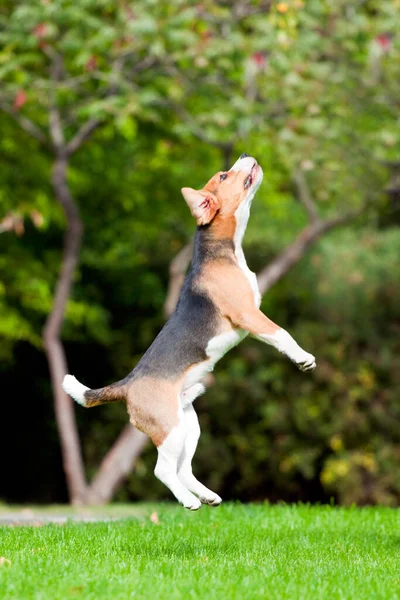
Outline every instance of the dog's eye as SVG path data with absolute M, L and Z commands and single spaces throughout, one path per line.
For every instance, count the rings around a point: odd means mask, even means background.
M 228 174 L 226 173 L 222 173 L 220 176 L 220 182 L 221 182 L 227 178 Z

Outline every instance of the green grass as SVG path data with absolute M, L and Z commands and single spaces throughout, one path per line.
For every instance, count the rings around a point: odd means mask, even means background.
M 11 561 L 0 566 L 0 600 L 122 599 L 249 599 L 281 600 L 348 599 L 400 599 L 400 512 L 394 509 L 382 508 L 347 509 L 327 507 L 248 505 L 227 504 L 215 509 L 206 507 L 193 514 L 175 505 L 142 505 L 132 508 L 136 517 L 101 523 L 73 523 L 35 527 L 0 527 L 0 555 Z M 154 524 L 149 517 L 153 510 L 158 512 L 159 524 Z M 109 509 L 100 514 L 115 514 Z

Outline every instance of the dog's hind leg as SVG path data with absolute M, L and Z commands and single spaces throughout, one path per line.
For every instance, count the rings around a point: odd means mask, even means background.
M 183 485 L 198 496 L 201 502 L 213 506 L 217 506 L 223 501 L 217 494 L 209 489 L 196 479 L 192 471 L 192 460 L 195 453 L 200 435 L 200 428 L 197 415 L 192 404 L 188 403 L 183 409 L 185 425 L 187 431 L 185 441 L 183 454 L 180 461 L 178 476 Z
M 185 441 L 187 434 L 187 427 L 183 415 L 182 407 L 178 412 L 179 422 L 170 432 L 161 445 L 158 446 L 158 458 L 154 473 L 158 479 L 164 483 L 171 491 L 180 503 L 186 508 L 193 510 L 198 510 L 201 506 L 201 502 L 189 491 L 178 477 L 179 462 L 184 453 Z

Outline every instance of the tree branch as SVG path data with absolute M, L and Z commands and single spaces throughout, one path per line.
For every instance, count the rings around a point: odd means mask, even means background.
M 16 110 L 2 102 L 0 104 L 0 109 L 11 116 L 19 125 L 24 131 L 30 135 L 43 144 L 48 144 L 48 139 L 46 135 L 36 124 L 26 117 L 21 114 Z
M 201 141 L 223 151 L 231 152 L 236 140 L 222 141 L 209 137 L 202 128 L 197 125 L 192 117 L 188 111 L 182 107 L 175 106 L 172 107 L 181 119 L 186 121 L 190 127 L 191 133 Z
M 303 172 L 299 167 L 294 172 L 293 179 L 296 185 L 298 192 L 298 198 L 305 208 L 309 216 L 311 222 L 314 222 L 318 220 L 318 212 L 305 177 Z
M 180 251 L 172 261 L 169 270 L 170 276 L 167 295 L 164 305 L 164 314 L 166 318 L 169 318 L 175 309 L 181 289 L 185 279 L 187 270 L 192 258 L 193 248 L 193 239 L 191 239 Z
M 291 268 L 298 263 L 305 254 L 310 246 L 314 244 L 322 235 L 335 228 L 344 225 L 357 218 L 366 211 L 372 198 L 368 198 L 364 204 L 358 209 L 346 212 L 330 218 L 322 220 L 318 218 L 317 209 L 304 176 L 301 170 L 297 169 L 294 175 L 294 179 L 299 191 L 299 198 L 308 213 L 311 222 L 298 235 L 295 240 L 274 259 L 258 274 L 257 278 L 260 291 L 262 295 L 266 293 L 275 284 L 288 273 Z
M 297 264 L 305 254 L 309 247 L 315 243 L 322 235 L 335 228 L 344 225 L 357 218 L 363 214 L 369 205 L 368 201 L 359 209 L 347 212 L 325 220 L 315 220 L 303 229 L 294 241 L 274 259 L 258 274 L 257 278 L 260 291 L 262 295 L 264 294 L 289 272 L 291 268 Z
M 257 3 L 257 6 L 252 6 L 251 3 L 245 2 L 243 0 L 239 0 L 239 2 L 236 2 L 232 8 L 232 12 L 235 19 L 239 21 L 248 17 L 251 16 L 269 13 L 272 5 L 272 0 L 263 1 Z
M 49 113 L 49 130 L 53 145 L 56 151 L 61 154 L 64 153 L 66 149 L 61 119 L 58 107 L 54 105 L 50 108 Z
M 67 154 L 70 155 L 77 151 L 81 146 L 103 122 L 103 119 L 93 117 L 84 123 L 66 146 Z M 105 97 L 113 96 L 116 92 L 118 83 L 118 77 L 123 67 L 124 62 L 127 56 L 125 55 L 119 57 L 113 62 L 111 70 L 112 80 L 110 87 L 106 92 Z
M 151 56 L 147 56 L 135 64 L 130 72 L 132 74 L 136 74 L 151 67 L 158 65 L 160 61 L 158 57 Z M 128 54 L 124 54 L 124 58 L 126 58 Z
M 66 148 L 67 150 L 67 154 L 70 155 L 77 151 L 80 147 L 92 134 L 100 125 L 103 121 L 97 118 L 96 118 L 92 118 L 85 122 L 71 140 L 68 143 Z
M 60 113 L 55 96 L 56 90 L 56 85 L 62 80 L 63 74 L 63 58 L 58 54 L 52 51 L 52 59 L 50 71 L 52 79 L 55 84 L 54 88 L 52 92 L 52 97 L 50 102 L 49 117 L 49 129 L 52 142 L 54 147 L 58 154 L 65 154 L 65 143 L 63 127 Z

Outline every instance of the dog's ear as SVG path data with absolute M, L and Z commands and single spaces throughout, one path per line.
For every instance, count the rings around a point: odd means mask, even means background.
M 205 225 L 211 222 L 215 216 L 219 208 L 219 203 L 217 197 L 210 192 L 201 190 L 196 190 L 186 187 L 181 189 L 182 194 L 188 205 L 192 214 L 196 219 L 198 225 Z

